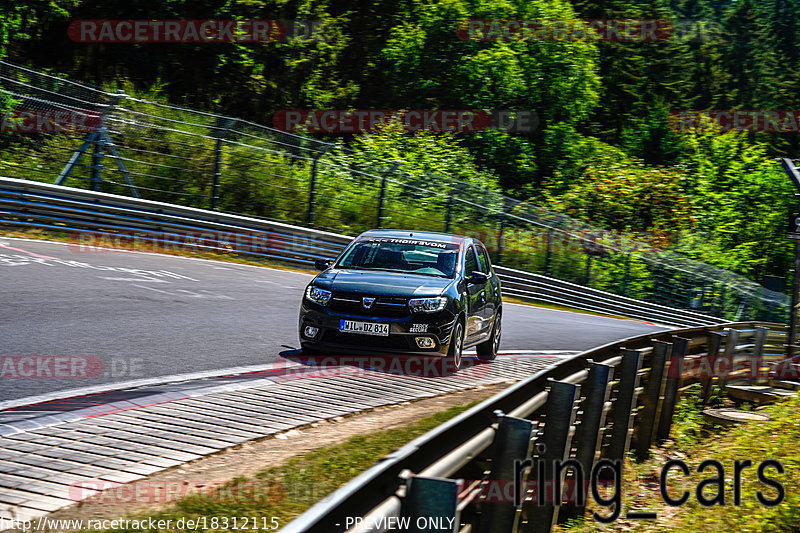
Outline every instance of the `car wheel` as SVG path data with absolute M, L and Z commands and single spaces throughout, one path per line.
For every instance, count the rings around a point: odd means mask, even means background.
M 460 322 L 456 322 L 451 335 L 450 343 L 447 355 L 442 361 L 442 375 L 448 375 L 455 374 L 459 370 L 461 363 L 463 347 L 463 328 Z
M 499 312 L 495 319 L 490 337 L 484 342 L 476 346 L 477 355 L 480 360 L 494 360 L 497 356 L 499 349 L 502 329 L 501 328 L 501 316 Z

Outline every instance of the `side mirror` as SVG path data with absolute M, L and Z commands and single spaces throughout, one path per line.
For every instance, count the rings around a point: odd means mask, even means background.
M 316 269 L 321 271 L 325 270 L 331 266 L 333 265 L 334 261 L 330 259 L 317 259 L 314 264 Z
M 489 278 L 488 274 L 478 271 L 474 271 L 467 281 L 470 284 L 482 285 L 487 283 Z

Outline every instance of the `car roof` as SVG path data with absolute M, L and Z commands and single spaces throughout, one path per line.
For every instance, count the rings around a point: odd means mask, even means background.
M 403 238 L 412 238 L 437 242 L 462 243 L 469 239 L 465 236 L 443 233 L 408 230 L 392 230 L 374 229 L 363 232 L 360 236 L 382 237 Z

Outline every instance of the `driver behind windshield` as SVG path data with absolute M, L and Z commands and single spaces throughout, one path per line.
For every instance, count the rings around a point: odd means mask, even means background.
M 432 246 L 423 244 L 379 242 L 365 240 L 355 244 L 342 259 L 336 267 L 346 269 L 392 271 L 451 278 L 455 277 L 455 269 L 457 257 L 457 246 L 451 244 Z

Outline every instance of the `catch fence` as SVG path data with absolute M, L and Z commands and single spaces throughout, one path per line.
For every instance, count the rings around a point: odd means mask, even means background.
M 498 264 L 645 301 L 732 320 L 785 320 L 788 314 L 788 298 L 738 275 L 656 247 L 662 236 L 610 232 L 507 196 L 491 188 L 488 176 L 472 176 L 471 183 L 424 171 L 399 162 L 382 160 L 349 148 L 343 141 L 332 142 L 286 132 L 250 121 L 138 98 L 124 92 L 108 91 L 47 73 L 0 61 L 0 111 L 2 118 L 0 141 L 0 176 L 52 183 L 293 224 L 350 235 L 375 227 L 452 232 L 483 239 Z

